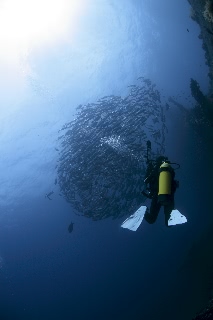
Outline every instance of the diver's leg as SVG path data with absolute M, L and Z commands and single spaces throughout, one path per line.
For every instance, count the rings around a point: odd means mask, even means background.
M 171 202 L 166 205 L 164 205 L 164 210 L 165 220 L 165 224 L 168 228 L 168 221 L 170 217 L 172 210 L 174 210 L 175 205 L 174 202 L 174 197 L 172 197 Z
M 156 220 L 158 216 L 161 206 L 161 205 L 158 201 L 158 196 L 154 196 L 156 197 L 153 197 L 150 208 L 150 210 L 145 213 L 144 217 L 147 222 L 151 224 L 153 224 Z

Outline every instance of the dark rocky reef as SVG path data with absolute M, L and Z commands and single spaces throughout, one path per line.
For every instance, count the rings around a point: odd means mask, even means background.
M 192 110 L 188 113 L 188 117 L 189 121 L 198 131 L 202 131 L 201 128 L 202 125 L 213 128 L 213 0 L 202 0 L 204 1 L 196 0 L 188 0 L 191 6 L 191 18 L 199 24 L 200 28 L 200 33 L 199 37 L 203 42 L 202 46 L 205 52 L 206 63 L 209 67 L 209 91 L 207 95 L 203 94 L 197 81 L 191 78 L 190 86 L 192 95 L 197 103 Z M 211 131 L 207 130 L 208 134 L 212 135 Z
M 192 111 L 188 111 L 185 109 L 184 111 L 189 121 L 202 136 L 204 141 L 212 141 L 213 137 L 213 69 L 213 0 L 188 0 L 191 6 L 191 18 L 199 24 L 200 28 L 200 33 L 199 38 L 202 40 L 203 44 L 202 46 L 205 52 L 206 63 L 209 67 L 209 93 L 205 96 L 201 91 L 199 85 L 194 79 L 191 79 L 191 84 L 190 84 L 192 95 L 196 101 L 196 104 Z M 213 319 L 213 302 L 212 297 L 207 305 L 193 320 L 207 320 Z M 210 285 L 210 290 L 212 293 L 212 282 Z M 182 111 L 184 106 L 181 106 Z
M 208 138 L 213 135 L 213 100 L 208 96 L 204 95 L 200 88 L 199 83 L 195 80 L 191 78 L 190 85 L 191 90 L 191 94 L 195 102 L 194 106 L 190 109 L 179 103 L 171 97 L 168 100 L 171 106 L 173 105 L 178 108 L 181 112 L 185 120 L 185 122 L 189 124 L 194 130 L 202 139 L 206 139 L 208 134 Z
M 213 93 L 213 0 L 188 0 L 191 6 L 191 18 L 199 24 L 200 28 L 200 33 L 199 38 L 202 39 L 203 45 L 202 45 L 205 52 L 206 62 L 208 64 L 209 68 L 209 76 L 210 82 L 209 91 L 209 95 L 210 97 Z
M 213 318 L 213 299 L 211 300 L 210 300 L 207 306 L 198 314 L 197 315 L 193 320 L 212 320 Z
M 194 114 L 194 118 L 199 119 L 200 124 L 202 123 L 208 126 L 209 126 L 213 127 L 213 99 L 210 97 L 203 94 L 197 81 L 193 79 L 191 79 L 190 87 L 192 96 L 193 96 L 197 103 L 192 111 L 192 117 Z

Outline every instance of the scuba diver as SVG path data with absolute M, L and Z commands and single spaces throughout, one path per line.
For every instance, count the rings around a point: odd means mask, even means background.
M 146 198 L 151 199 L 151 204 L 149 209 L 145 206 L 141 206 L 136 212 L 124 221 L 121 227 L 136 231 L 139 226 L 144 218 L 150 225 L 155 222 L 158 216 L 160 210 L 162 206 L 164 207 L 165 223 L 166 227 L 187 222 L 186 218 L 179 211 L 175 209 L 174 195 L 180 183 L 175 179 L 175 169 L 179 169 L 180 165 L 175 163 L 171 163 L 166 156 L 160 156 L 153 160 L 150 159 L 151 151 L 151 142 L 147 140 L 147 153 L 146 158 L 147 168 L 145 177 L 144 181 L 145 185 L 145 189 L 141 192 Z M 173 168 L 172 165 L 177 165 L 177 168 Z
M 168 226 L 168 223 L 171 213 L 175 206 L 174 199 L 174 195 L 176 190 L 179 185 L 178 181 L 174 179 L 175 177 L 175 173 L 168 158 L 163 156 L 159 156 L 156 160 L 149 159 L 149 155 L 151 152 L 151 142 L 147 140 L 147 164 L 146 177 L 144 181 L 146 188 L 141 192 L 144 196 L 152 200 L 151 203 L 150 209 L 147 209 L 144 217 L 147 222 L 151 224 L 155 222 L 158 216 L 160 210 L 162 205 L 164 207 L 165 225 Z

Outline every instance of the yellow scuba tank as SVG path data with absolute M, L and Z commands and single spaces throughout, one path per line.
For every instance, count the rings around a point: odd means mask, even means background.
M 172 169 L 169 163 L 165 162 L 164 161 L 160 167 L 159 179 L 158 194 L 158 198 L 159 202 L 163 205 L 168 203 L 171 198 L 172 188 L 171 189 L 172 183 L 172 176 L 171 171 Z

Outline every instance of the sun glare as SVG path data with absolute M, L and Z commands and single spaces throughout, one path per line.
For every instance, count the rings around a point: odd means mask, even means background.
M 10 60 L 10 58 L 14 58 L 37 45 L 42 45 L 56 40 L 66 32 L 70 26 L 74 28 L 80 13 L 82 12 L 83 0 L 4 0 L 0 4 L 0 44 L 1 48 L 0 53 L 0 58 Z

